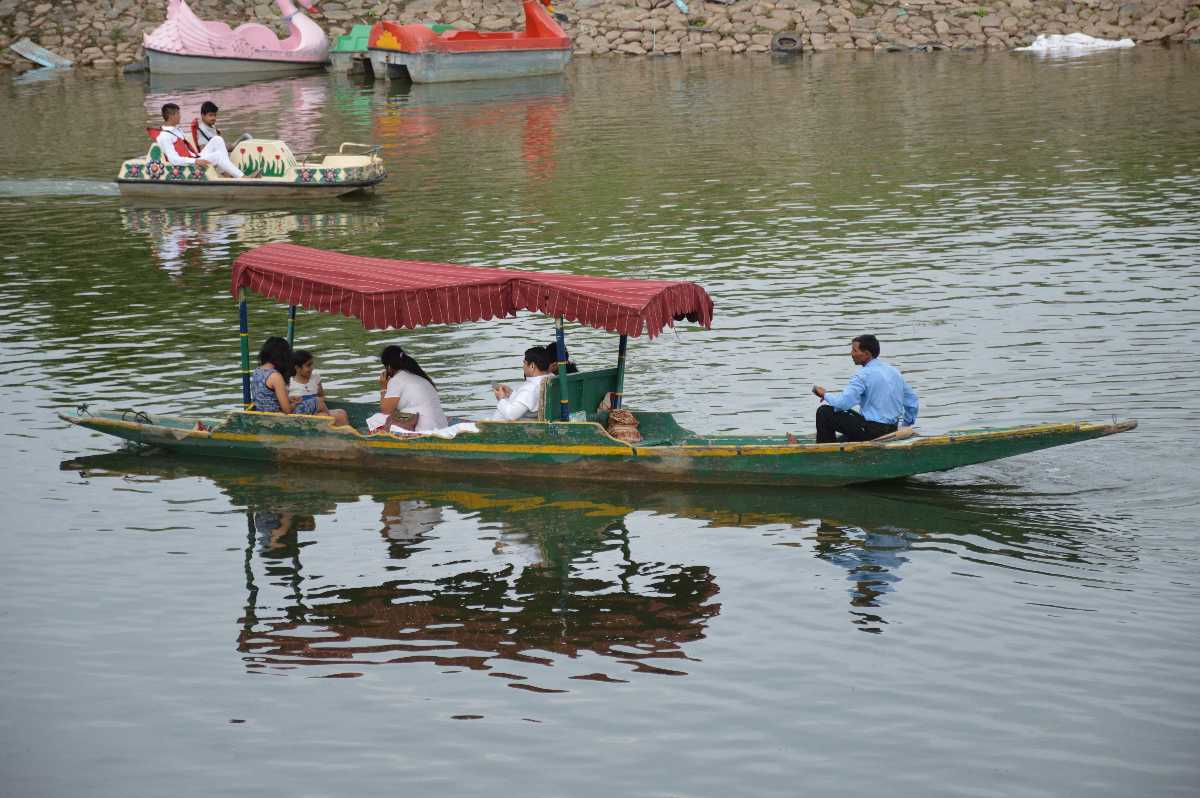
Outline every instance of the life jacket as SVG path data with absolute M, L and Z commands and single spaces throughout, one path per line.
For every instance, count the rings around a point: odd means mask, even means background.
M 197 152 L 201 152 L 211 139 L 208 137 L 202 142 L 201 137 L 202 133 L 200 125 L 201 123 L 199 119 L 194 118 L 191 123 L 191 136 Z M 219 128 L 212 127 L 215 136 L 221 136 L 222 134 Z
M 164 130 L 171 135 L 174 139 L 173 145 L 177 155 L 184 157 L 198 158 L 199 154 L 191 143 L 185 138 L 180 137 L 172 131 L 163 128 L 147 127 L 146 130 L 151 140 L 157 142 L 158 137 Z

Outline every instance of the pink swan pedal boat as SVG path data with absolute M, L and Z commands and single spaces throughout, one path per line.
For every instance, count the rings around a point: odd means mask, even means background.
M 211 166 L 171 165 L 154 142 L 145 156 L 124 161 L 118 171 L 116 182 L 122 197 L 149 198 L 176 201 L 209 200 L 261 200 L 303 197 L 307 198 L 332 197 L 373 190 L 387 175 L 378 146 L 344 142 L 336 154 L 298 159 L 284 141 L 267 139 L 250 139 L 237 143 L 229 157 L 237 167 L 248 175 L 258 172 L 260 177 L 230 178 Z M 150 128 L 152 138 L 157 129 Z
M 151 73 L 188 75 L 205 74 L 239 74 L 276 75 L 323 68 L 328 58 L 329 40 L 322 28 L 297 9 L 292 0 L 276 0 L 276 4 L 289 25 L 291 36 L 281 41 L 268 26 L 256 23 L 246 23 L 234 28 L 223 22 L 200 20 L 184 0 L 169 0 L 166 20 L 157 28 L 144 36 L 143 45 Z M 317 12 L 310 0 L 300 0 L 311 14 Z
M 447 30 L 436 32 L 428 26 L 381 21 L 372 28 L 368 41 L 368 53 L 373 75 L 377 78 L 406 77 L 415 83 L 427 83 L 524 77 L 562 73 L 571 57 L 571 40 L 540 1 L 528 0 L 524 1 L 525 29 L 521 31 L 486 32 L 470 30 Z

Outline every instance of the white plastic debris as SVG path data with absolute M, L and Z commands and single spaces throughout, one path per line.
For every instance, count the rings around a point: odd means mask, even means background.
M 1015 48 L 1019 51 L 1028 51 L 1049 54 L 1071 54 L 1121 48 L 1130 48 L 1135 46 L 1134 40 L 1127 38 L 1116 40 L 1109 40 L 1097 38 L 1081 33 L 1039 35 L 1032 44 L 1026 47 Z

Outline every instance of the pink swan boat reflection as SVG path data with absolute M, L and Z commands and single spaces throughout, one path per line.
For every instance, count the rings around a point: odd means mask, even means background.
M 143 101 L 147 121 L 156 121 L 161 118 L 161 105 L 170 102 L 178 104 L 182 110 L 182 125 L 186 130 L 198 115 L 202 103 L 207 100 L 214 102 L 220 109 L 219 125 L 230 142 L 245 130 L 260 131 L 286 141 L 296 153 L 311 153 L 318 149 L 318 139 L 328 98 L 329 84 L 324 75 L 307 75 L 234 85 L 215 86 L 212 81 L 205 81 L 204 87 L 197 87 L 194 81 L 185 82 L 178 78 L 152 78 Z
M 288 22 L 291 36 L 281 41 L 269 27 L 256 23 L 247 23 L 234 28 L 223 22 L 200 20 L 184 0 L 169 0 L 166 21 L 144 37 L 143 45 L 151 72 L 162 74 L 280 74 L 324 67 L 327 59 L 329 45 L 325 31 L 296 7 L 292 0 L 275 0 L 281 13 Z M 318 13 L 310 0 L 299 0 L 310 13 Z

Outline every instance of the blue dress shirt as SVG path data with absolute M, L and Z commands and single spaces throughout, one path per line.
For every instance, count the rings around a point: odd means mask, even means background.
M 884 424 L 895 424 L 901 421 L 908 427 L 915 423 L 919 406 L 917 397 L 896 368 L 875 357 L 865 365 L 852 378 L 844 390 L 839 393 L 826 392 L 824 400 L 837 410 L 843 411 L 850 410 L 856 405 L 860 405 L 861 413 L 866 420 Z

